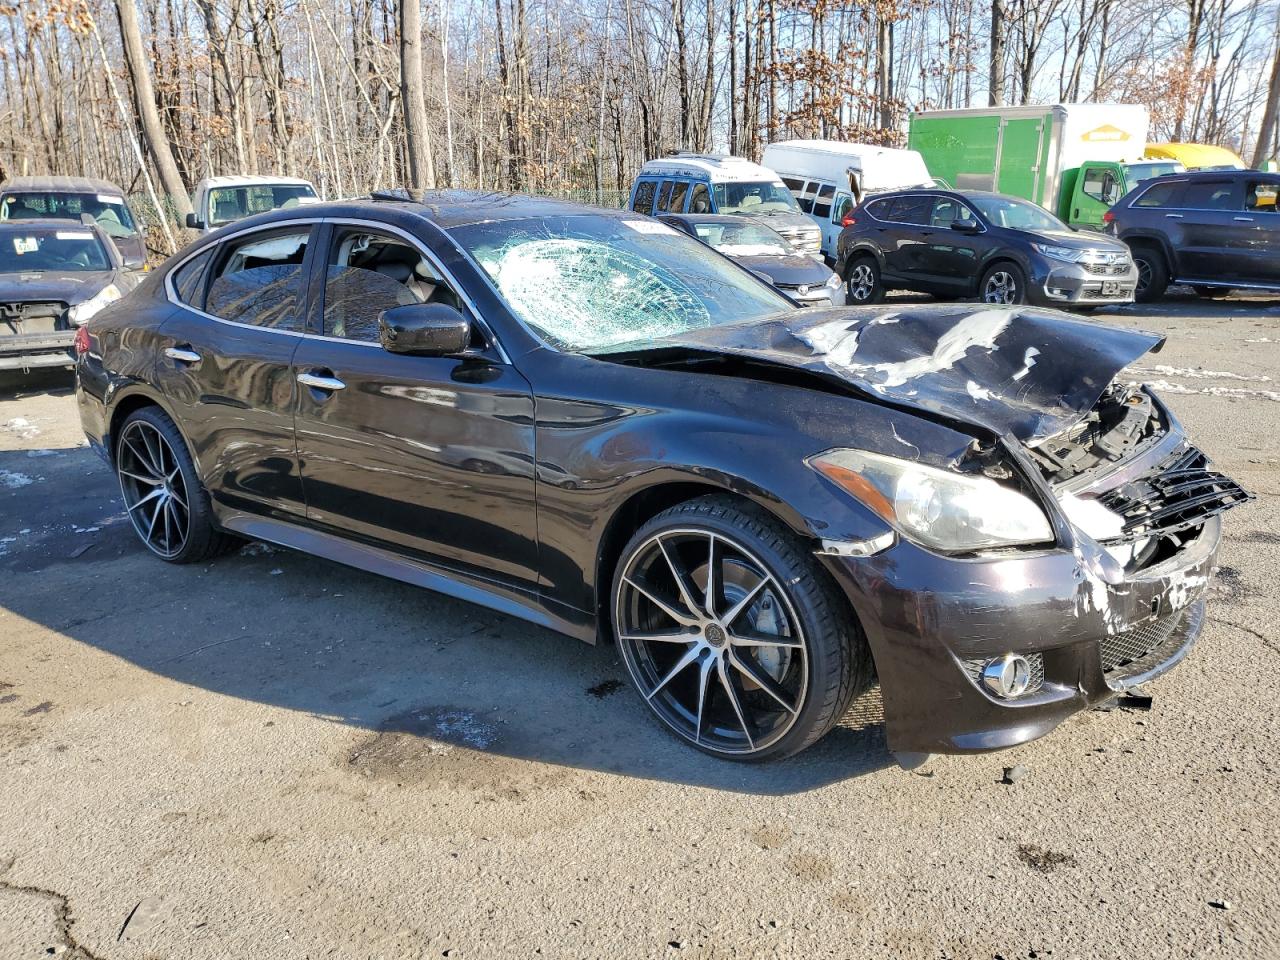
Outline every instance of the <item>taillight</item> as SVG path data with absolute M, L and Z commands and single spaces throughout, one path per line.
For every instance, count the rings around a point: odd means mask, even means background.
M 855 224 L 856 220 L 852 212 L 849 212 L 844 215 L 841 222 L 842 227 L 848 227 Z
M 74 349 L 77 356 L 82 356 L 90 351 L 91 345 L 91 339 L 88 330 L 84 325 L 77 328 L 74 339 Z
M 1102 217 L 1103 224 L 1113 224 L 1116 218 L 1115 214 L 1111 209 L 1105 211 Z

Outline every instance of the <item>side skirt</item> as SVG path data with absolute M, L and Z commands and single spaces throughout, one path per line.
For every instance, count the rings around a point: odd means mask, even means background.
M 219 512 L 218 523 L 230 532 L 246 537 L 261 540 L 424 588 L 519 618 L 592 644 L 596 642 L 597 633 L 594 618 L 583 612 L 557 604 L 553 606 L 538 596 L 487 580 L 403 556 L 393 552 L 280 520 L 236 512 Z

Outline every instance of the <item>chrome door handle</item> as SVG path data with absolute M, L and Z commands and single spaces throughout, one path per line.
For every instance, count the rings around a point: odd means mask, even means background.
M 299 373 L 296 378 L 299 383 L 322 391 L 331 392 L 344 389 L 346 385 L 343 381 L 331 376 L 324 376 L 311 373 Z
M 165 356 L 177 362 L 192 365 L 198 364 L 202 359 L 201 355 L 191 350 L 177 347 L 169 347 L 164 350 Z
M 1184 215 L 1176 213 L 1167 213 L 1165 218 L 1171 218 L 1182 219 Z
M 1239 216 L 1232 218 L 1238 222 L 1254 222 L 1254 219 L 1251 217 L 1246 217 Z

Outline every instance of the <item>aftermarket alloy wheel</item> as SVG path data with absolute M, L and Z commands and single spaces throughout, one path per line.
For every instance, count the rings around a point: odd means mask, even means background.
M 115 466 L 127 514 L 139 538 L 148 549 L 164 560 L 175 563 L 198 562 L 220 552 L 234 541 L 214 528 L 207 494 L 200 482 L 182 436 L 170 419 L 159 408 L 147 407 L 131 413 L 121 426 L 116 447 Z
M 678 736 L 706 752 L 732 759 L 761 760 L 796 753 L 826 733 L 841 717 L 854 697 L 871 683 L 872 667 L 866 642 L 843 597 L 797 538 L 761 510 L 725 497 L 713 496 L 678 505 L 645 524 L 625 549 L 614 579 L 613 623 L 622 657 L 640 694 L 651 709 Z
M 867 305 L 882 302 L 884 295 L 884 290 L 881 284 L 879 268 L 874 258 L 865 256 L 852 263 L 847 271 L 846 282 L 847 293 L 846 300 L 847 305 Z
M 1022 304 L 1026 302 L 1027 292 L 1027 283 L 1025 275 L 1019 267 L 1011 263 L 1000 263 L 991 268 L 983 277 L 980 286 L 981 300 L 986 303 L 1008 305 Z

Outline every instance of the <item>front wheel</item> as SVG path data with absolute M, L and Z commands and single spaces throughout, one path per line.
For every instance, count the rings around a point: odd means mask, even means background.
M 877 261 L 871 256 L 862 256 L 851 264 L 847 271 L 846 280 L 846 305 L 870 305 L 880 303 L 884 297 L 884 290 Z
M 1006 262 L 996 264 L 985 273 L 980 283 L 980 295 L 983 302 L 993 304 L 1014 305 L 1027 303 L 1027 277 L 1020 267 L 1013 263 Z
M 870 686 L 873 671 L 868 646 L 847 602 L 799 539 L 756 506 L 718 495 L 683 503 L 658 515 L 638 530 L 623 552 L 614 576 L 612 620 L 620 652 L 636 688 L 655 715 L 680 738 L 709 754 L 731 759 L 757 761 L 792 755 L 816 741 L 836 724 L 856 695 Z

